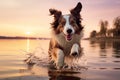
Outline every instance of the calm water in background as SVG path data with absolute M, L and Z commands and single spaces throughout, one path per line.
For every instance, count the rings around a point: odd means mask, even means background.
M 36 65 L 31 67 L 25 64 L 23 60 L 27 59 L 26 58 L 26 54 L 29 52 L 35 52 L 37 48 L 41 48 L 38 50 L 44 50 L 44 51 L 47 55 L 47 52 L 49 40 L 13 40 L 1 39 L 0 42 L 0 80 L 120 80 L 120 42 L 114 42 L 110 41 L 104 42 L 106 41 L 99 42 L 95 42 L 84 40 L 81 43 L 82 46 L 84 50 L 84 57 L 85 57 L 84 65 L 82 65 L 86 68 L 85 70 L 78 73 L 74 73 L 70 72 L 65 73 L 49 72 L 47 67 L 43 67 L 37 66 Z

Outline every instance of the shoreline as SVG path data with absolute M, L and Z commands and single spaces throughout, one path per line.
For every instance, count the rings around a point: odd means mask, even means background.
M 31 39 L 35 40 L 36 39 L 45 40 L 49 40 L 51 38 L 47 38 L 37 37 L 22 37 L 18 36 L 14 37 L 9 36 L 11 37 L 7 36 L 0 36 L 0 39 Z
M 99 37 L 95 38 L 85 38 L 82 40 L 86 40 L 95 41 L 120 41 L 120 38 L 107 37 Z

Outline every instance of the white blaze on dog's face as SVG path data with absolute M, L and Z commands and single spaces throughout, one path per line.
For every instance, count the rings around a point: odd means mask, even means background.
M 63 15 L 63 17 L 65 20 L 65 24 L 63 30 L 63 32 L 67 40 L 70 41 L 72 39 L 72 35 L 76 32 L 75 31 L 73 27 L 70 23 L 70 15 Z

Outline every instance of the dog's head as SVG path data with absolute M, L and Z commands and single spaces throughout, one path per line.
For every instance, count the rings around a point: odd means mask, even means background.
M 49 9 L 50 15 L 53 15 L 54 17 L 54 22 L 51 24 L 53 29 L 56 35 L 57 34 L 63 33 L 67 41 L 73 40 L 72 39 L 73 34 L 78 34 L 79 35 L 83 28 L 81 24 L 81 18 L 80 13 L 82 8 L 82 4 L 79 2 L 76 7 L 70 10 L 70 14 L 64 15 L 62 15 L 62 12 L 55 9 Z

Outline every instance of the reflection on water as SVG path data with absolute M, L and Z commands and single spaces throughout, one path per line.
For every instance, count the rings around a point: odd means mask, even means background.
M 52 79 L 51 76 L 49 80 L 82 80 L 78 77 L 70 76 L 59 76 L 55 77 L 57 76 L 52 76 Z
M 90 43 L 92 46 L 96 44 L 98 44 L 96 45 L 100 47 L 100 53 L 101 51 L 100 56 L 102 57 L 106 57 L 107 55 L 107 51 L 106 53 L 107 49 L 112 49 L 114 51 L 111 51 L 113 57 L 118 58 L 120 58 L 120 41 L 98 41 L 100 42 L 94 41 L 90 41 Z M 96 47 L 95 45 L 94 47 Z
M 64 73 L 60 74 L 56 73 L 57 74 L 53 73 L 51 73 L 50 71 L 48 72 L 50 79 L 48 80 L 83 80 L 81 78 L 73 75 L 74 74 L 69 74 L 69 76 L 65 75 Z
M 114 52 L 114 57 L 119 58 L 120 58 L 120 42 L 113 42 L 113 47 L 114 51 L 113 54 Z
M 32 72 L 30 73 L 35 76 L 46 76 L 47 77 L 48 75 L 49 79 L 50 80 L 84 80 L 82 79 L 81 79 L 80 75 L 81 77 L 81 72 L 74 72 L 66 70 L 62 71 L 53 69 L 50 69 L 49 66 L 43 66 L 45 67 L 37 65 L 33 64 L 34 65 L 28 65 L 28 70 Z M 42 72 L 41 73 L 41 71 L 42 71 Z M 80 76 L 77 76 L 78 75 Z M 83 78 L 83 77 L 82 76 L 82 78 Z
M 26 51 L 29 52 L 30 46 L 30 41 L 31 40 L 27 39 L 27 45 L 26 49 L 27 47 Z
M 83 48 L 84 52 L 85 61 L 81 60 L 84 63 L 82 64 L 78 62 L 78 64 L 79 64 L 83 65 L 79 68 L 82 68 L 78 71 L 66 70 L 61 70 L 63 71 L 52 69 L 50 68 L 46 59 L 43 60 L 39 59 L 40 63 L 36 64 L 31 64 L 27 65 L 22 61 L 26 59 L 26 52 L 29 52 L 38 53 L 39 57 L 41 58 L 46 56 L 47 59 L 47 52 L 49 41 L 50 40 L 38 40 L 40 41 L 34 40 L 9 40 L 5 39 L 7 40 L 0 40 L 0 80 L 120 80 L 120 42 L 118 41 L 86 41 L 88 40 L 81 41 L 81 44 L 84 49 Z M 84 69 L 85 68 L 87 69 Z

